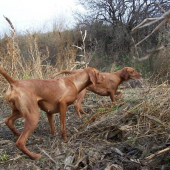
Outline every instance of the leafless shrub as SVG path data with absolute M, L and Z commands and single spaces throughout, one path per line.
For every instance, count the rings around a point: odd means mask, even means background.
M 147 18 L 144 20 L 138 25 L 134 28 L 132 29 L 132 33 L 133 33 L 139 29 L 150 26 L 151 25 L 162 20 L 161 23 L 158 24 L 158 26 L 156 26 L 156 28 L 152 30 L 152 32 L 146 36 L 145 37 L 145 38 L 135 44 L 135 48 L 137 48 L 137 46 L 141 44 L 141 43 L 147 39 L 156 31 L 165 23 L 169 20 L 170 16 L 170 10 L 169 10 L 162 15 L 162 16 L 155 18 Z M 150 50 L 150 53 L 144 57 L 137 59 L 140 61 L 146 60 L 147 59 L 156 53 L 160 52 L 158 51 L 165 49 L 163 48 L 167 48 L 165 47 L 170 45 L 169 44 L 166 44 L 162 45 L 153 50 L 154 49 Z

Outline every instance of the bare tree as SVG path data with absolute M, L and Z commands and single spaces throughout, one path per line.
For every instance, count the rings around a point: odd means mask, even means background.
M 133 51 L 132 47 L 134 46 L 134 42 L 132 41 L 132 34 L 131 30 L 147 18 L 157 18 L 163 15 L 166 10 L 167 12 L 170 8 L 170 0 L 111 0 L 79 0 L 79 3 L 86 9 L 85 13 L 77 15 L 77 17 L 79 20 L 79 26 L 83 27 L 88 31 L 88 35 L 93 39 L 97 39 L 98 44 L 97 51 L 103 51 L 103 54 L 113 61 L 120 63 L 122 62 L 126 62 L 130 61 L 129 57 L 130 55 L 132 60 L 133 58 L 131 54 Z M 134 33 L 133 37 L 135 37 L 135 42 L 139 42 L 142 38 L 149 34 L 155 27 L 154 23 L 152 26 Z M 147 40 L 150 41 L 145 43 L 149 49 L 154 45 L 155 47 L 158 43 L 158 39 L 156 34 L 152 35 L 152 40 Z M 141 46 L 144 50 L 141 49 L 142 53 L 145 49 L 146 51 L 146 46 Z
M 86 22 L 88 17 L 89 20 L 97 20 L 105 22 L 108 24 L 116 25 L 120 23 L 128 24 L 130 28 L 130 30 L 136 25 L 146 18 L 151 17 L 156 17 L 161 15 L 160 5 L 161 6 L 166 10 L 169 9 L 170 5 L 170 0 L 120 0 L 79 0 L 79 3 L 88 11 L 86 17 Z
M 147 18 L 134 28 L 132 29 L 132 33 L 136 32 L 139 29 L 147 27 L 160 21 L 161 21 L 158 26 L 155 27 L 157 28 L 155 28 L 144 38 L 140 41 L 135 44 L 135 48 L 137 49 L 137 46 L 143 42 L 144 41 L 148 39 L 153 33 L 159 29 L 160 29 L 160 27 L 168 21 L 170 17 L 170 10 L 166 11 L 168 12 L 165 12 L 162 16 L 154 18 Z M 162 50 L 166 47 L 170 45 L 170 43 L 162 45 L 155 49 L 149 51 L 151 52 L 144 57 L 137 60 L 141 61 L 145 60 L 147 59 L 161 50 Z

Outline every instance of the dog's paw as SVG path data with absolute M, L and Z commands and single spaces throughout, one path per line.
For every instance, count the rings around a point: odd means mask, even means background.
M 43 156 L 40 154 L 35 154 L 33 157 L 29 157 L 34 160 L 39 159 Z
M 58 132 L 56 131 L 52 132 L 49 132 L 53 135 L 54 135 L 58 136 Z
M 68 140 L 66 136 L 62 136 L 62 138 L 63 142 L 67 143 L 68 141 Z

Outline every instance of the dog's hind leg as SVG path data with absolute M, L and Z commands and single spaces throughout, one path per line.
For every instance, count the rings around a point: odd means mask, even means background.
M 24 125 L 23 131 L 22 132 L 16 143 L 16 145 L 21 151 L 27 155 L 32 159 L 38 159 L 42 156 L 39 154 L 35 154 L 29 151 L 26 147 L 26 143 L 27 139 L 32 132 L 33 132 L 36 127 L 39 120 L 40 113 L 39 112 L 39 107 L 37 103 L 37 98 L 33 94 L 28 91 L 21 92 L 19 97 L 15 99 L 15 105 L 20 112 L 23 116 L 25 120 Z
M 21 151 L 27 155 L 32 159 L 38 159 L 42 156 L 39 154 L 35 154 L 31 152 L 27 149 L 25 145 L 26 145 L 26 141 L 29 136 L 34 130 L 36 127 L 39 120 L 39 114 L 40 116 L 38 105 L 36 109 L 34 106 L 34 112 L 32 108 L 31 110 L 31 113 L 27 112 L 24 117 L 25 119 L 24 128 L 21 134 L 16 143 L 16 145 Z
M 15 137 L 16 136 L 20 136 L 20 132 L 14 127 L 14 121 L 19 118 L 23 117 L 23 115 L 17 110 L 13 110 L 11 116 L 6 119 L 5 118 L 5 123 L 13 133 Z

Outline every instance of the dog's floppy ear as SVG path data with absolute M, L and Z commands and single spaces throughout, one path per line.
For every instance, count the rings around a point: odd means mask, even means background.
M 121 71 L 120 75 L 122 79 L 123 78 L 124 80 L 128 80 L 128 75 L 127 68 L 123 68 Z
M 96 86 L 97 82 L 97 76 L 98 78 L 97 74 L 100 74 L 98 72 L 93 69 L 93 71 L 92 69 L 89 73 L 90 79 L 93 85 Z

